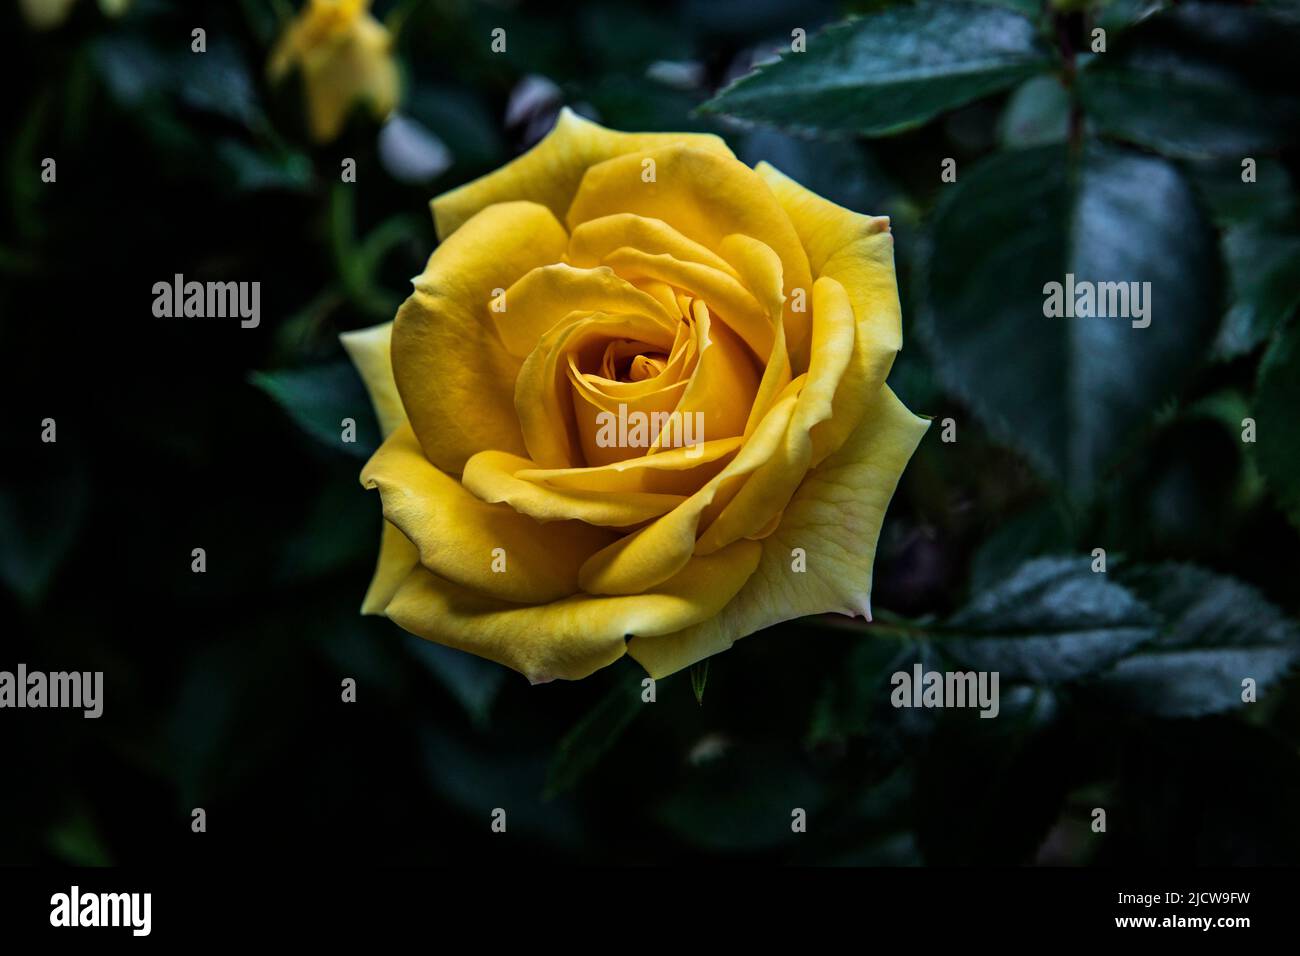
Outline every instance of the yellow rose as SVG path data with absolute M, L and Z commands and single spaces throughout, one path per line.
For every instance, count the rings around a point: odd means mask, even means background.
M 353 105 L 366 102 L 377 119 L 385 119 L 397 105 L 400 84 L 397 66 L 391 52 L 392 38 L 387 29 L 369 14 L 370 0 L 311 0 L 288 26 L 271 56 L 269 70 L 272 80 L 278 80 L 295 67 L 302 71 L 311 135 L 319 142 L 328 142 L 338 136 Z
M 929 421 L 913 416 L 884 383 L 902 340 L 889 220 L 854 213 L 816 196 L 766 164 L 750 170 L 711 134 L 620 134 L 565 111 L 552 132 L 531 151 L 493 173 L 431 201 L 441 242 L 393 322 L 342 336 L 367 385 L 387 439 L 361 472 L 363 486 L 379 490 L 386 520 L 379 565 L 361 610 L 382 614 L 418 636 L 505 663 L 535 682 L 581 678 L 629 653 L 655 678 L 727 649 L 736 639 L 783 620 L 829 611 L 868 616 L 873 557 L 886 506 Z M 677 412 L 703 424 L 694 441 L 615 446 L 597 439 L 615 412 Z

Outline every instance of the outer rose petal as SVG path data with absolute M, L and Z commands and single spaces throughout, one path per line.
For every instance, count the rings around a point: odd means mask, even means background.
M 857 214 L 811 192 L 766 163 L 759 163 L 755 171 L 769 185 L 791 220 L 807 252 L 814 275 L 835 278 L 848 293 L 858 325 L 853 357 L 837 392 L 832 417 L 814 430 L 814 465 L 839 446 L 854 429 L 860 417 L 861 395 L 871 394 L 884 383 L 897 353 L 902 348 L 901 313 L 888 218 Z
M 817 280 L 813 289 L 813 321 L 811 365 L 783 440 L 771 458 L 754 472 L 698 540 L 695 553 L 709 553 L 739 538 L 757 535 L 784 507 L 810 468 L 813 450 L 812 430 L 831 418 L 833 401 L 853 350 L 855 329 L 854 315 L 843 287 L 828 276 Z M 860 403 L 863 396 L 854 395 Z
M 563 220 L 586 170 L 593 165 L 626 153 L 645 151 L 669 144 L 686 142 L 699 149 L 722 156 L 733 157 L 731 151 L 719 137 L 709 134 L 659 133 L 626 133 L 609 130 L 579 116 L 567 108 L 561 110 L 554 129 L 532 149 L 500 169 L 433 199 L 431 205 L 439 238 L 444 240 L 478 212 L 492 204 L 516 200 L 526 200 L 547 206 L 558 219 Z
M 629 643 L 628 652 L 652 677 L 661 678 L 728 648 L 735 640 L 777 623 L 810 614 L 833 612 L 870 616 L 870 592 L 875 551 L 885 511 L 904 468 L 930 423 L 910 413 L 886 386 L 868 406 L 859 425 L 842 447 L 804 480 L 773 533 L 761 543 L 763 555 L 753 576 L 718 616 L 665 636 L 638 636 Z M 807 572 L 795 573 L 790 569 L 791 551 L 798 546 L 807 552 Z
M 529 270 L 559 261 L 567 246 L 567 234 L 546 207 L 525 201 L 490 206 L 441 244 L 430 258 L 423 274 L 414 281 L 415 291 L 398 312 L 393 332 L 392 357 L 396 382 L 413 428 L 429 460 L 446 472 L 459 473 L 470 455 L 487 448 L 523 454 L 525 447 L 514 406 L 514 385 L 521 362 L 508 353 L 492 327 L 488 312 L 496 289 L 507 289 Z
M 736 594 L 755 571 L 762 549 L 757 542 L 743 541 L 717 554 L 692 560 L 682 572 L 648 593 L 622 597 L 596 597 L 580 595 L 548 604 L 523 607 L 483 597 L 445 581 L 421 567 L 416 569 L 398 590 L 385 613 L 402 627 L 424 638 L 503 663 L 538 683 L 556 679 L 580 679 L 622 657 L 628 636 L 668 634 L 712 617 Z
M 425 459 L 409 427 L 404 426 L 390 436 L 362 470 L 362 484 L 380 490 L 385 517 L 419 548 L 421 564 L 435 573 L 462 586 L 500 600 L 531 603 L 553 601 L 577 592 L 577 569 L 588 556 L 614 538 L 611 533 L 575 521 L 544 525 L 505 506 L 485 503 L 466 490 L 457 480 L 444 474 Z M 505 549 L 506 573 L 495 573 L 492 568 L 494 547 Z
M 343 333 L 340 339 L 364 382 L 375 410 L 382 434 L 385 438 L 408 421 L 393 377 L 391 357 L 392 321 L 364 329 Z M 395 526 L 384 520 L 377 566 L 361 607 L 362 614 L 380 614 L 402 581 L 419 562 L 418 550 Z
M 361 606 L 361 614 L 381 615 L 398 588 L 414 568 L 419 565 L 419 552 L 413 543 L 391 522 L 384 520 L 377 566 Z
M 393 373 L 391 354 L 391 337 L 394 323 L 391 321 L 363 329 L 342 333 L 339 338 L 367 388 L 382 434 L 385 438 L 407 421 Z

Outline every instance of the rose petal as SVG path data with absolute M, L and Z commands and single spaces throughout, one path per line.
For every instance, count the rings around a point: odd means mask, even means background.
M 784 438 L 770 459 L 757 469 L 701 535 L 695 553 L 706 554 L 725 546 L 735 540 L 758 533 L 784 507 L 810 468 L 813 450 L 812 430 L 831 418 L 834 398 L 853 351 L 855 328 L 854 315 L 846 291 L 833 278 L 821 277 L 813 286 L 813 329 L 810 367 Z
M 741 277 L 728 261 L 694 240 L 687 237 L 662 220 L 629 213 L 617 213 L 580 223 L 572 229 L 567 256 L 568 262 L 579 267 L 592 267 L 606 263 L 606 258 L 618 249 L 633 248 L 650 255 L 667 255 L 684 262 L 692 262 L 708 266 L 737 280 Z
M 496 289 L 504 290 L 532 269 L 555 262 L 567 247 L 567 235 L 547 208 L 533 203 L 517 202 L 490 206 L 439 246 L 429 260 L 424 273 L 415 280 L 415 291 L 399 310 L 393 332 L 392 357 L 395 379 L 413 428 L 429 460 L 446 472 L 458 473 L 472 454 L 488 448 L 523 453 L 525 446 L 514 407 L 514 385 L 521 363 L 507 352 L 487 319 Z
M 543 336 L 523 364 L 515 380 L 514 405 L 528 457 L 546 467 L 570 467 L 584 462 L 568 381 L 568 355 L 602 345 L 608 339 L 627 338 L 653 344 L 666 351 L 672 347 L 674 333 L 659 321 L 639 315 L 615 315 L 575 313 L 562 320 Z M 501 448 L 521 455 L 521 451 Z
M 858 326 L 853 359 L 844 376 L 833 416 L 814 431 L 814 464 L 838 447 L 855 428 L 860 416 L 860 395 L 873 393 L 885 381 L 897 352 L 902 348 L 901 313 L 888 218 L 857 214 L 814 194 L 766 163 L 760 163 L 755 170 L 768 184 L 791 219 L 807 252 L 815 275 L 832 277 L 843 285 L 851 301 Z
M 778 402 L 753 435 L 732 460 L 710 481 L 678 507 L 636 532 L 618 540 L 592 556 L 582 567 L 579 577 L 581 589 L 592 594 L 635 594 L 652 588 L 680 571 L 689 562 L 694 551 L 698 526 L 707 509 L 726 500 L 737 491 L 743 479 L 771 457 L 782 439 L 795 407 L 797 396 L 791 393 Z
M 465 488 L 485 502 L 504 503 L 522 514 L 543 522 L 572 519 L 603 527 L 620 528 L 634 527 L 669 511 L 686 499 L 682 495 L 631 491 L 612 493 L 557 487 L 520 477 L 520 473 L 530 471 L 536 465 L 531 460 L 504 453 L 488 451 L 478 454 L 467 463 L 463 480 Z
M 737 280 L 725 273 L 701 264 L 676 259 L 668 254 L 652 255 L 627 246 L 608 254 L 605 262 L 623 277 L 631 279 L 641 278 L 659 281 L 689 292 L 709 305 L 711 313 L 727 324 L 745 343 L 760 361 L 766 362 L 770 354 L 774 337 L 774 324 L 757 299 Z
M 379 423 L 382 435 L 386 437 L 407 421 L 393 373 L 391 354 L 391 337 L 394 322 L 389 322 L 340 334 L 339 338 L 365 384 Z
M 419 551 L 396 526 L 384 520 L 379 554 L 376 568 L 361 607 L 361 614 L 378 615 L 383 614 L 385 608 L 400 585 L 419 562 Z
M 641 153 L 669 143 L 687 141 L 696 149 L 727 157 L 734 155 L 720 138 L 711 134 L 647 133 L 627 133 L 608 130 L 564 108 L 560 112 L 555 128 L 533 148 L 504 167 L 433 199 L 431 205 L 439 238 L 445 239 L 481 210 L 493 204 L 524 199 L 544 205 L 559 219 L 563 220 L 586 170 L 593 165 L 626 153 Z
M 791 501 L 775 531 L 762 542 L 762 561 L 739 594 L 719 615 L 670 635 L 636 637 L 628 644 L 628 652 L 652 677 L 661 678 L 726 649 L 736 640 L 780 622 L 811 614 L 833 612 L 870 616 L 870 594 L 874 556 L 884 515 L 902 472 L 930 423 L 910 413 L 887 387 L 882 389 L 844 445 L 806 478 Z M 804 548 L 808 570 L 796 573 L 791 566 L 793 548 Z
M 525 675 L 533 684 L 558 679 L 580 679 L 622 657 L 629 636 L 669 634 L 713 617 L 741 589 L 756 567 L 762 548 L 757 542 L 743 541 L 717 554 L 693 560 L 677 575 L 649 593 L 625 597 L 575 596 L 548 604 L 521 607 L 477 595 L 419 567 L 407 578 L 386 609 L 387 616 L 405 629 L 421 637 L 502 663 Z
M 764 181 L 751 169 L 735 159 L 699 149 L 690 144 L 677 143 L 657 149 L 615 157 L 588 169 L 565 219 L 572 232 L 583 223 L 622 212 L 663 220 L 678 231 L 730 261 L 722 240 L 732 234 L 742 234 L 769 246 L 782 264 L 783 289 L 788 297 L 795 288 L 811 289 L 812 278 L 808 257 L 788 216 Z M 805 368 L 808 330 L 808 314 L 787 314 L 787 337 L 799 371 Z M 643 162 L 654 160 L 655 181 L 643 181 Z M 722 306 L 709 300 L 710 308 L 720 312 Z M 757 354 L 766 358 L 766 348 Z
M 677 318 L 675 311 L 670 314 L 654 297 L 632 285 L 607 268 L 575 268 L 562 262 L 535 269 L 525 274 L 506 291 L 503 311 L 490 313 L 507 351 L 521 359 L 526 357 L 543 335 L 561 319 L 573 312 L 583 311 L 616 314 L 639 314 L 659 320 L 672 335 Z
M 506 506 L 485 503 L 426 460 L 409 426 L 402 426 L 389 437 L 362 470 L 362 485 L 380 490 L 385 515 L 418 549 L 421 563 L 431 571 L 466 588 L 501 600 L 532 603 L 551 601 L 577 592 L 577 569 L 591 553 L 613 540 L 613 534 L 577 521 L 544 525 Z M 506 572 L 497 572 L 492 569 L 495 548 L 505 549 Z

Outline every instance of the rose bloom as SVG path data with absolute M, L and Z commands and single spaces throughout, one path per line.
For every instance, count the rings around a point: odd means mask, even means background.
M 493 173 L 436 198 L 431 204 L 441 242 L 393 322 L 342 336 L 370 392 L 386 439 L 362 471 L 362 484 L 380 492 L 385 522 L 379 565 L 361 610 L 385 615 L 415 635 L 507 664 L 534 682 L 582 678 L 628 653 L 657 678 L 726 649 L 737 639 L 784 620 L 825 611 L 870 617 L 871 568 L 884 513 L 906 463 L 929 424 L 908 411 L 884 383 L 902 340 L 889 220 L 854 213 L 818 197 L 766 164 L 749 169 L 715 135 L 612 132 L 565 110 L 551 133 L 532 150 Z M 702 443 L 611 445 L 599 432 L 620 408 L 625 412 L 702 414 Z
M 370 0 L 310 0 L 286 28 L 271 56 L 268 70 L 272 81 L 278 81 L 295 68 L 301 70 L 311 136 L 318 142 L 332 141 L 341 131 L 354 104 L 367 104 L 376 119 L 385 119 L 397 105 L 400 89 L 398 68 L 391 51 L 392 39 L 389 31 L 369 14 Z

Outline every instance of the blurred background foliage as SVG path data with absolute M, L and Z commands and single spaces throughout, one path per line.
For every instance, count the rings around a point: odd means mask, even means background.
M 1240 863 L 1300 861 L 1300 629 L 1300 322 L 1300 222 L 1294 197 L 1300 105 L 1300 8 L 1292 1 L 1167 3 L 1162 0 L 941 2 L 737 0 L 564 4 L 378 0 L 373 12 L 393 30 L 403 89 L 398 113 L 381 125 L 359 108 L 334 143 L 310 141 L 299 83 L 268 84 L 265 62 L 295 7 L 287 1 L 71 3 L 63 22 L 36 31 L 19 10 L 0 12 L 10 91 L 0 101 L 5 185 L 0 242 L 0 346 L 6 359 L 0 540 L 5 667 L 105 671 L 105 716 L 10 710 L 1 715 L 0 860 L 91 864 L 300 855 L 399 862 L 764 860 L 809 863 Z M 540 138 L 564 103 L 616 129 L 719 131 L 747 163 L 765 159 L 833 201 L 893 219 L 907 344 L 889 381 L 913 409 L 937 417 L 890 506 L 877 561 L 874 622 L 814 618 L 771 629 L 697 669 L 660 682 L 656 704 L 640 703 L 640 671 L 627 660 L 581 683 L 541 685 L 357 614 L 379 542 L 379 503 L 356 480 L 378 430 L 336 335 L 390 318 L 435 243 L 428 198 L 503 163 Z M 1001 672 L 1002 716 L 889 707 L 889 675 L 923 665 Z M 150 287 L 173 276 L 262 281 L 262 325 L 154 319 Z M 1153 284 L 1154 324 L 1043 318 L 1041 284 L 1066 274 Z M 356 446 L 336 441 L 341 417 L 362 423 Z M 492 808 L 508 809 L 509 836 L 489 833 Z M 808 52 L 772 59 L 805 29 Z M 358 703 L 340 703 L 342 678 L 358 680 Z M 188 827 L 195 806 L 209 813 L 205 838 Z M 1241 703 L 1241 678 L 1259 682 L 1258 703 Z M 343 158 L 357 160 L 357 184 L 339 183 Z M 207 573 L 190 573 L 192 548 L 207 549 Z M 1092 807 L 1107 808 L 1108 832 L 1091 832 Z M 808 833 L 791 833 L 793 807 L 809 812 Z M 57 420 L 57 444 L 38 441 L 45 417 Z M 207 30 L 207 53 L 190 52 L 192 28 Z M 42 158 L 57 159 L 57 183 L 40 181 Z M 493 28 L 507 30 L 507 53 L 490 52 Z M 1107 550 L 1107 574 L 1089 570 L 1096 547 Z M 940 181 L 943 159 L 956 159 L 957 182 Z

